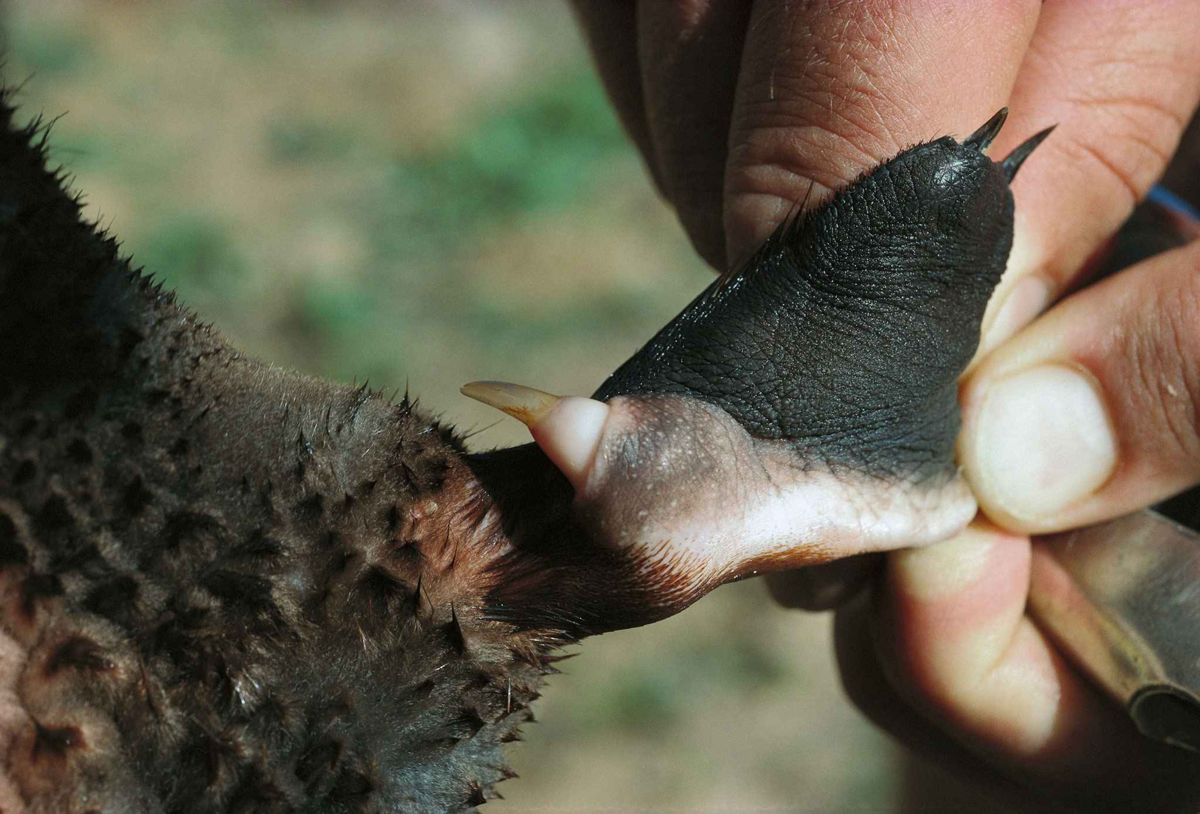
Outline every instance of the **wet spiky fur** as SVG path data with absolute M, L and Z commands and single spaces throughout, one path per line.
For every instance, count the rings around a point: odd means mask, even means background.
M 65 192 L 62 173 L 47 172 L 45 134 L 38 126 L 16 127 L 7 95 L 0 105 L 0 550 L 1 693 L 10 707 L 0 719 L 0 751 L 8 740 L 4 774 L 32 811 L 317 812 L 464 810 L 484 802 L 507 775 L 502 744 L 515 739 L 547 666 L 546 650 L 568 638 L 555 629 L 517 630 L 486 599 L 493 562 L 507 554 L 457 439 L 408 402 L 298 376 L 245 357 L 119 256 L 116 242 L 80 220 L 80 202 Z

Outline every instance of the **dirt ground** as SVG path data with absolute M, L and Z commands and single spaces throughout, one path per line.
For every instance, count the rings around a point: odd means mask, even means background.
M 72 171 L 92 216 L 123 239 L 125 249 L 252 354 L 314 374 L 412 390 L 426 406 L 462 427 L 480 430 L 469 442 L 478 449 L 526 440 L 521 427 L 458 395 L 460 383 L 498 377 L 564 393 L 588 393 L 710 279 L 621 136 L 566 11 L 558 3 L 198 2 L 11 0 L 3 5 L 7 83 L 25 82 L 18 100 L 25 114 L 55 118 L 52 154 Z M 752 582 L 724 588 L 671 621 L 586 642 L 545 694 L 534 725 L 512 755 L 521 777 L 499 787 L 508 800 L 487 805 L 488 812 L 543 810 L 894 811 L 896 751 L 844 701 L 832 666 L 828 616 L 782 611 Z

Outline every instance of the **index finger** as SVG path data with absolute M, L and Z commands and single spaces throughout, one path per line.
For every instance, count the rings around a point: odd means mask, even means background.
M 973 131 L 1007 101 L 1037 21 L 1039 2 L 1029 0 L 992 4 L 943 3 L 932 0 L 869 0 L 859 3 L 816 2 L 799 9 L 782 0 L 759 0 L 754 6 L 747 33 L 731 125 L 725 183 L 724 217 L 728 259 L 736 264 L 766 238 L 800 200 L 821 201 L 824 192 L 840 188 L 906 146 L 946 134 L 963 136 Z
M 1059 124 L 1038 162 L 1022 173 L 1015 191 L 1018 200 L 1013 248 L 1008 271 L 992 301 L 984 323 L 983 352 L 1003 341 L 1076 284 L 1087 271 L 1085 261 L 1107 241 L 1163 172 L 1200 97 L 1200 38 L 1195 37 L 1195 6 L 1187 0 L 1146 0 L 1117 4 L 1084 4 L 1047 0 L 1042 9 L 1036 33 L 1023 62 L 1010 102 L 1014 118 L 995 148 L 1002 151 L 1016 144 L 1024 131 Z

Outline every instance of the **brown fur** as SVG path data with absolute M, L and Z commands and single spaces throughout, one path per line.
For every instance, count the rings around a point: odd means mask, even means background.
M 571 638 L 560 629 L 519 632 L 491 615 L 485 596 L 503 577 L 494 566 L 512 551 L 500 522 L 483 522 L 492 505 L 452 432 L 422 414 L 412 402 L 298 376 L 245 357 L 119 256 L 116 243 L 79 219 L 79 205 L 63 189 L 61 174 L 46 172 L 44 140 L 37 126 L 14 128 L 7 100 L 0 116 L 0 412 L 0 618 L 11 642 L 0 654 L 14 679 L 4 687 L 9 785 L 35 811 L 300 811 L 455 810 L 479 804 L 506 775 L 501 744 L 514 739 L 548 667 L 548 649 Z

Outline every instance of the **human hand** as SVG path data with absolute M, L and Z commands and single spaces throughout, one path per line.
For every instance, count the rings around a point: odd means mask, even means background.
M 863 3 L 701 2 L 615 4 L 575 2 L 618 113 L 701 254 L 718 269 L 745 257 L 801 200 L 813 204 L 906 145 L 948 132 L 964 135 L 1006 101 L 1013 113 L 991 152 L 1004 156 L 1020 138 L 1053 122 L 1061 125 L 1013 185 L 1017 204 L 1015 237 L 1009 267 L 987 310 L 981 352 L 994 347 L 1080 282 L 1086 260 L 1109 237 L 1162 172 L 1200 95 L 1200 48 L 1188 23 L 1192 9 L 1186 2 L 1125 4 L 1098 9 L 1071 3 L 950 4 L 875 0 Z M 801 571 L 772 582 L 786 604 L 830 607 L 851 594 L 867 570 L 854 560 Z M 1166 484 L 1144 482 L 1144 487 L 1124 493 L 1120 508 L 1127 511 L 1144 495 L 1161 494 Z M 1130 470 L 1128 484 L 1145 474 Z
M 1041 598 L 1052 603 L 1072 597 L 1052 595 L 1060 570 L 1045 543 L 1003 531 L 981 520 L 954 540 L 887 556 L 885 572 L 875 586 L 838 610 L 835 625 L 837 659 L 846 693 L 871 721 L 963 782 L 951 797 L 958 805 L 994 804 L 987 811 L 1115 811 L 1194 812 L 1200 809 L 1200 781 L 1195 754 L 1148 739 L 1136 730 L 1130 718 L 1073 666 L 1026 608 L 1031 578 Z M 939 798 L 940 788 L 914 784 L 919 774 L 908 782 L 908 806 L 951 802 Z
M 993 155 L 1004 155 L 1027 134 L 1055 121 L 1062 124 L 1034 171 L 1026 170 L 1017 189 L 1019 244 L 1009 281 L 995 300 L 1002 302 L 1017 280 L 1036 271 L 1046 292 L 1028 283 L 1011 322 L 1056 298 L 1097 243 L 1108 237 L 1162 171 L 1195 104 L 1200 80 L 1193 69 L 1199 59 L 1187 2 L 1125 4 L 1102 10 L 1034 0 L 987 5 L 875 0 L 860 3 L 705 0 L 672 2 L 610 3 L 573 0 L 617 112 L 701 254 L 719 270 L 748 255 L 801 200 L 813 203 L 909 144 L 948 133 L 966 135 L 1005 102 L 1013 109 L 1009 124 L 993 146 Z M 1064 202 L 1090 217 L 1062 218 Z
M 909 744 L 937 755 L 984 783 L 993 798 L 999 788 L 1024 805 L 1071 802 L 1089 810 L 1200 811 L 1200 783 L 1195 756 L 1138 736 L 1130 720 L 1071 668 L 1028 607 L 1069 607 L 1077 601 L 1051 550 L 1054 540 L 1006 533 L 981 521 L 959 539 L 890 557 L 870 600 L 853 603 L 838 613 L 838 653 L 847 690 L 868 715 Z M 981 389 L 983 406 L 970 411 L 960 445 L 975 492 L 1007 525 L 1047 531 L 1109 519 L 1123 510 L 1194 484 L 1197 470 L 1194 391 L 1181 382 L 1196 369 L 1196 302 L 1185 290 L 1200 264 L 1200 222 L 1179 220 L 1181 236 L 1192 244 L 1152 258 L 1069 298 L 994 352 L 969 378 L 966 390 Z M 1088 441 L 1087 422 L 1065 404 L 1056 410 L 1040 403 L 1042 391 L 1071 368 L 1084 372 L 1100 392 L 1100 412 L 1089 429 L 1107 442 Z M 1001 433 L 1027 451 L 1023 456 L 986 448 L 996 420 L 1016 422 Z M 1112 446 L 1114 456 L 1096 456 L 1112 472 L 1088 473 L 1089 456 L 1069 446 L 1081 438 L 1094 449 Z M 1170 175 L 1196 177 L 1200 162 L 1183 150 Z M 1189 148 L 1200 145 L 1199 119 L 1190 128 Z M 1143 468 L 1132 482 L 1123 474 L 1126 466 Z
M 991 350 L 1086 278 L 1087 263 L 1163 170 L 1200 95 L 1200 55 L 1186 3 L 1143 3 L 1101 8 L 1067 3 L 1010 3 L 1002 7 L 876 2 L 806 6 L 709 2 L 580 7 L 580 14 L 623 120 L 701 253 L 718 268 L 743 256 L 800 200 L 816 201 L 907 144 L 946 132 L 966 133 L 992 109 L 1008 102 L 1014 119 L 992 150 L 1002 156 L 1019 136 L 1057 121 L 1060 127 L 1014 185 L 1018 222 L 1009 269 L 985 316 L 983 350 Z M 860 601 L 839 615 L 839 650 L 848 689 L 861 706 L 905 741 L 938 746 L 948 760 L 1053 790 L 1056 799 L 1130 793 L 1144 808 L 1148 792 L 1187 794 L 1177 781 L 1196 772 L 1194 761 L 1139 739 L 1125 717 L 1091 689 L 1024 614 L 1030 572 L 1043 556 L 1030 538 L 981 523 L 957 541 L 891 556 L 871 613 Z M 1007 527 L 1034 534 L 1095 522 L 1142 507 L 1200 480 L 1196 314 L 1200 252 L 1195 244 L 1147 262 L 1071 297 L 976 367 L 962 386 L 965 420 L 959 456 L 985 511 Z M 801 573 L 806 584 L 791 600 L 811 606 L 842 602 L 868 569 L 853 560 Z

